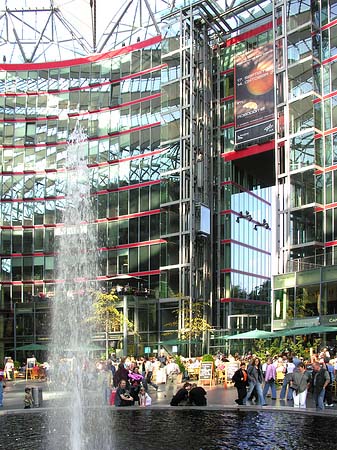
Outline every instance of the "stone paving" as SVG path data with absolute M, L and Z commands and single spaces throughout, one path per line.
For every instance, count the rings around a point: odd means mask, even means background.
M 26 386 L 33 387 L 38 387 L 42 389 L 43 397 L 43 402 L 42 407 L 31 410 L 25 410 L 25 412 L 31 412 L 47 408 L 62 407 L 62 393 L 58 393 L 52 390 L 49 383 L 45 382 L 35 381 L 16 380 L 7 382 L 7 386 L 4 390 L 4 406 L 0 410 L 0 415 L 11 413 L 23 412 L 23 406 L 24 390 Z M 281 400 L 272 400 L 267 396 L 267 406 L 262 407 L 257 405 L 238 406 L 235 402 L 236 397 L 236 389 L 231 386 L 227 388 L 220 384 L 213 386 L 203 386 L 207 392 L 207 399 L 208 405 L 201 409 L 248 410 L 259 410 L 278 411 L 282 410 L 295 413 L 299 410 L 293 408 L 293 401 Z M 173 395 L 180 386 L 160 384 L 158 392 L 149 386 L 149 393 L 152 399 L 152 408 L 173 408 L 168 405 Z M 310 393 L 307 400 L 307 409 L 300 409 L 301 413 L 310 414 L 337 415 L 337 399 L 334 407 L 328 407 L 323 411 L 316 411 Z M 276 394 L 279 397 L 280 388 Z M 191 407 L 195 409 L 201 407 Z

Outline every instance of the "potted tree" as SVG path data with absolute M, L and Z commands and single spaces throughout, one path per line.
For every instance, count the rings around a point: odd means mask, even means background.
M 177 383 L 182 383 L 182 381 L 186 368 L 184 364 L 180 355 L 176 355 L 174 360 L 175 362 L 179 367 L 180 372 L 177 377 Z

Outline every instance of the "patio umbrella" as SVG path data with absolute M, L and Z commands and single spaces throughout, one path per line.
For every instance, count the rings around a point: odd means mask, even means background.
M 16 346 L 16 350 L 29 351 L 47 350 L 48 350 L 48 346 L 43 344 L 40 344 L 32 343 L 30 344 L 25 345 L 17 347 Z
M 195 340 L 188 340 L 170 339 L 172 340 L 163 341 L 159 342 L 163 345 L 174 345 L 187 344 L 191 343 L 192 344 L 197 344 L 201 341 Z
M 273 332 L 272 337 L 294 336 L 301 335 L 317 334 L 324 333 L 333 332 L 337 332 L 337 327 L 336 327 L 320 325 L 318 326 L 306 327 L 294 329 L 287 329 Z
M 272 337 L 273 333 L 267 331 L 255 329 L 250 331 L 234 335 L 230 335 L 224 336 L 218 339 L 234 340 L 235 339 L 267 339 Z
M 80 344 L 76 347 L 70 348 L 65 348 L 64 351 L 69 352 L 79 352 L 96 351 L 100 351 L 105 350 L 105 347 L 102 347 L 97 345 L 93 343 L 89 343 L 91 344 Z

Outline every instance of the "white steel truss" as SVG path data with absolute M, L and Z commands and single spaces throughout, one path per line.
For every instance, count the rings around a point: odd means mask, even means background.
M 107 51 L 160 34 L 160 11 L 171 10 L 171 1 L 159 0 L 127 0 L 123 2 L 108 2 L 104 0 L 34 0 L 33 4 L 31 0 L 0 0 L 0 61 L 7 63 L 22 63 L 52 61 L 82 57 L 89 54 Z

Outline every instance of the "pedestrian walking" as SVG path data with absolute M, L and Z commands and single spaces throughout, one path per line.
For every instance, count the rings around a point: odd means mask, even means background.
M 323 410 L 325 406 L 324 404 L 325 390 L 330 382 L 330 377 L 328 372 L 325 368 L 321 367 L 318 362 L 314 362 L 313 365 L 312 381 L 311 385 L 314 399 L 317 409 Z
M 246 368 L 246 364 L 245 362 L 241 362 L 240 367 L 234 374 L 232 378 L 232 381 L 237 390 L 238 398 L 234 401 L 239 405 L 243 405 L 243 399 L 246 397 L 247 393 L 248 380 L 248 376 Z
M 308 389 L 310 385 L 310 374 L 306 371 L 304 363 L 300 362 L 297 366 L 296 371 L 292 372 L 289 376 L 289 389 L 293 394 L 294 408 L 306 408 L 306 401 Z
M 265 384 L 263 392 L 264 399 L 266 399 L 269 389 L 271 389 L 271 392 L 272 400 L 276 400 L 276 369 L 274 365 L 273 366 L 273 362 L 272 358 L 268 358 L 267 363 L 267 365 L 265 375 Z
M 249 386 L 248 391 L 246 396 L 243 400 L 244 406 L 255 388 L 258 395 L 258 403 L 262 406 L 266 406 L 264 399 L 262 388 L 263 378 L 262 367 L 260 359 L 256 357 L 252 361 L 247 370 L 248 376 Z

